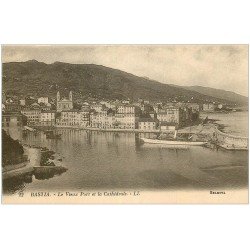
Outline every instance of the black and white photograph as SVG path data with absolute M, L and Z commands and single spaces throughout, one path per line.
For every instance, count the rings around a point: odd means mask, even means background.
M 248 203 L 248 45 L 134 45 L 2 45 L 2 167 L 3 201 L 7 203 L 51 203 L 55 202 L 72 203 L 226 203 Z

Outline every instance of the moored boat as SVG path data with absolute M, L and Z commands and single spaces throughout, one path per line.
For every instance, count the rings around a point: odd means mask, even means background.
M 61 134 L 58 134 L 53 131 L 45 131 L 46 137 L 46 139 L 61 139 Z
M 174 145 L 178 145 L 195 146 L 202 146 L 206 144 L 206 142 L 196 141 L 189 141 L 173 140 L 166 140 L 156 139 L 140 138 L 144 143 L 159 144 Z

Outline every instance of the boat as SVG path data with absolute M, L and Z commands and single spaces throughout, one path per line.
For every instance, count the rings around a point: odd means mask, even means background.
M 188 138 L 184 139 L 179 137 L 178 139 L 177 136 L 177 130 L 175 130 L 173 138 L 169 139 L 164 139 L 160 138 L 161 135 L 156 139 L 141 138 L 141 140 L 145 143 L 156 144 L 160 144 L 176 146 L 202 146 L 206 144 L 206 142 L 205 141 L 201 141 L 191 140 L 192 139 L 194 135 L 193 134 L 189 134 Z
M 202 146 L 206 144 L 206 142 L 194 141 L 189 141 L 173 140 L 166 140 L 156 139 L 140 138 L 144 143 L 157 144 L 174 145 L 178 145 L 195 146 Z
M 52 130 L 51 131 L 47 131 L 45 132 L 46 136 L 46 139 L 61 139 L 61 134 L 57 134 L 53 131 Z
M 27 131 L 33 132 L 36 131 L 36 130 L 28 126 L 24 126 L 24 128 L 23 129 Z

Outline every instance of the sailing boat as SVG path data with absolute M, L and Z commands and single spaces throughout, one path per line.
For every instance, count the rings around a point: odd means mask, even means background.
M 173 145 L 177 145 L 194 146 L 202 146 L 206 144 L 206 142 L 198 141 L 190 141 L 186 140 L 187 141 L 182 140 L 178 140 L 177 137 L 177 130 L 175 130 L 173 138 L 173 140 L 169 140 L 155 139 L 141 138 L 141 139 L 144 143 L 157 144 Z M 189 140 L 193 137 L 191 136 L 189 136 Z

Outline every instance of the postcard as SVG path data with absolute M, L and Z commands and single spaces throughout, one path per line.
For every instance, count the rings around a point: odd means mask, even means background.
M 53 45 L 2 45 L 2 203 L 7 204 L 181 204 L 248 204 L 248 45 L 57 45 Z

